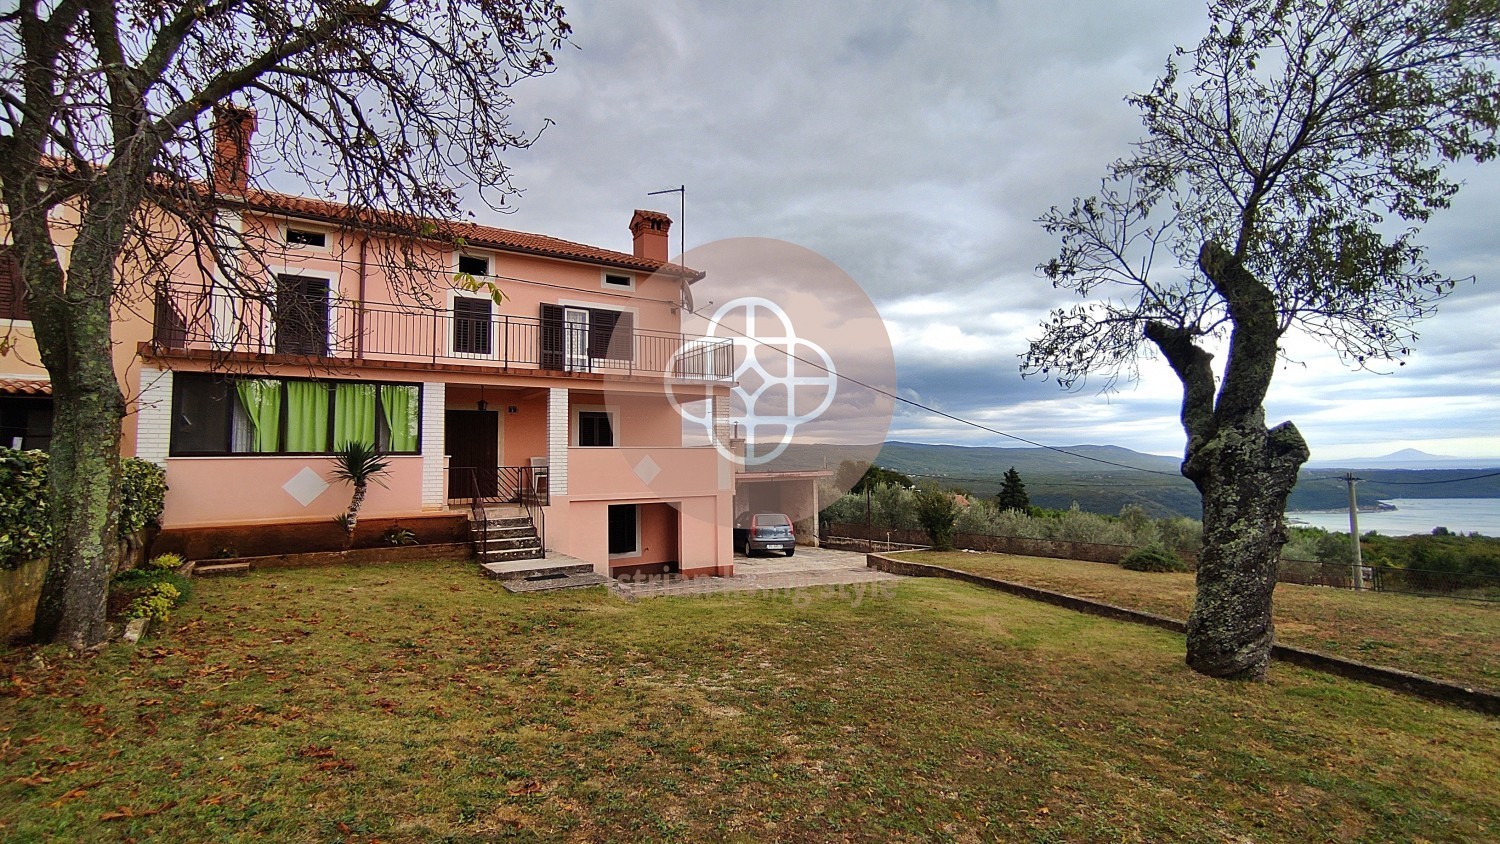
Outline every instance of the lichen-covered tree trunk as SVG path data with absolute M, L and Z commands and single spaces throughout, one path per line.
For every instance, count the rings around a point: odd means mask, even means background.
M 35 639 L 82 648 L 98 643 L 106 635 L 105 613 L 108 585 L 118 551 L 117 526 L 120 494 L 119 447 L 125 403 L 114 370 L 110 319 L 114 293 L 115 269 L 125 220 L 135 203 L 133 196 L 110 195 L 108 185 L 87 198 L 65 277 L 53 247 L 45 214 L 31 213 L 30 184 L 10 182 L 6 194 L 14 227 L 28 229 L 30 249 L 19 249 L 39 351 L 52 382 L 55 409 L 49 461 L 49 484 L 52 544 L 34 629 Z
M 1211 676 L 1233 679 L 1259 679 L 1265 675 L 1273 642 L 1272 597 L 1281 550 L 1287 539 L 1284 517 L 1285 504 L 1308 452 L 1297 431 L 1289 422 L 1269 431 L 1254 421 L 1220 430 L 1188 457 L 1188 463 L 1202 494 L 1204 535 L 1197 571 L 1197 597 L 1187 625 L 1187 662 L 1193 669 Z
M 1287 538 L 1284 520 L 1285 504 L 1310 450 L 1291 422 L 1266 429 L 1263 406 L 1276 364 L 1281 331 L 1271 291 L 1243 267 L 1239 258 L 1210 242 L 1200 252 L 1200 267 L 1222 293 L 1234 320 L 1223 377 L 1215 376 L 1211 354 L 1197 344 L 1197 333 L 1162 323 L 1149 323 L 1145 335 L 1159 348 L 1183 384 L 1182 424 L 1189 440 L 1181 473 L 1195 483 L 1202 497 L 1204 532 L 1197 573 L 1197 596 L 1187 627 L 1187 663 L 1202 674 L 1231 679 L 1258 679 L 1265 675 L 1273 642 L 1272 599 L 1281 549 Z

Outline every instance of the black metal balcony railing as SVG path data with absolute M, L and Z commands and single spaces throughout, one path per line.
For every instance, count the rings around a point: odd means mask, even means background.
M 163 350 L 201 350 L 293 355 L 348 360 L 457 362 L 552 371 L 661 375 L 684 380 L 713 381 L 729 379 L 733 370 L 732 341 L 640 329 L 623 320 L 605 326 L 560 322 L 502 314 L 490 315 L 463 308 L 453 311 L 415 305 L 362 304 L 321 298 L 318 291 L 279 292 L 263 301 L 197 286 L 160 288 L 154 311 L 154 343 Z

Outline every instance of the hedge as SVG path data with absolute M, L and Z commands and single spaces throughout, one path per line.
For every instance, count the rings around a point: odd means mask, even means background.
M 0 448 L 0 568 L 14 569 L 26 561 L 45 556 L 50 549 L 49 503 L 47 499 L 47 453 L 38 450 L 24 451 Z M 134 458 L 122 460 L 121 501 L 118 525 L 120 537 L 124 538 L 157 521 L 163 509 L 166 487 L 164 470 L 154 464 Z

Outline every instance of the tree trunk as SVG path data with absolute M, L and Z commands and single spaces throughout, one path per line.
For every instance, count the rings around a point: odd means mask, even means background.
M 348 510 L 345 523 L 346 529 L 351 538 L 357 524 L 358 513 L 366 496 L 367 484 L 358 481 L 354 486 L 354 490 Z
M 119 551 L 118 530 L 121 422 L 126 407 L 114 369 L 111 323 L 116 261 L 126 218 L 139 201 L 124 191 L 111 196 L 106 185 L 88 199 L 71 253 L 66 283 L 47 229 L 50 224 L 43 214 L 14 213 L 11 224 L 27 234 L 32 248 L 19 250 L 29 290 L 29 302 L 38 350 L 52 382 L 55 409 L 49 461 L 51 553 L 34 627 L 35 639 L 82 648 L 98 643 L 106 636 L 105 610 L 109 580 Z M 6 194 L 12 208 L 25 208 L 31 184 L 24 183 Z
M 1187 662 L 1193 669 L 1210 676 L 1231 679 L 1259 679 L 1265 676 L 1273 645 L 1272 594 L 1276 584 L 1280 553 L 1288 537 L 1283 517 L 1287 499 L 1309 454 L 1301 435 L 1289 422 L 1268 431 L 1258 421 L 1223 429 L 1189 455 L 1184 471 L 1198 483 L 1203 503 L 1203 545 L 1196 572 L 1197 597 L 1187 625 Z

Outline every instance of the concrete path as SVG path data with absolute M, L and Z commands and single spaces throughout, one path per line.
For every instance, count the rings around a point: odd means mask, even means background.
M 899 576 L 867 568 L 864 553 L 798 546 L 794 557 L 773 556 L 735 557 L 735 576 L 730 578 L 710 577 L 684 579 L 674 575 L 643 576 L 638 580 L 622 579 L 611 585 L 613 591 L 629 598 L 713 594 L 726 592 L 780 590 L 804 587 L 852 585 L 899 580 Z

